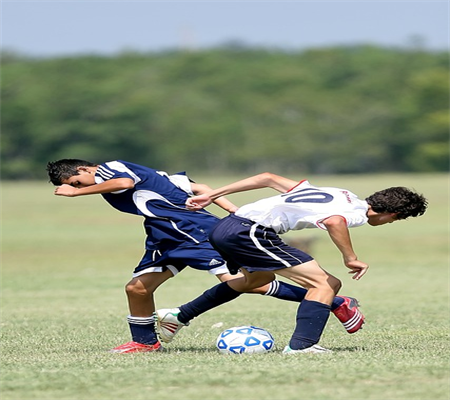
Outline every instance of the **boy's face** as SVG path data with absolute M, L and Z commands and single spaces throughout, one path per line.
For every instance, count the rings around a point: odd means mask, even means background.
M 393 222 L 398 221 L 397 217 L 397 213 L 390 213 L 386 212 L 382 213 L 377 213 L 370 209 L 367 216 L 368 216 L 368 224 L 372 226 L 378 226 Z
M 67 184 L 72 186 L 76 188 L 80 188 L 95 185 L 95 169 L 91 167 L 79 167 L 77 168 L 79 175 L 75 175 L 69 178 L 62 181 L 63 184 Z

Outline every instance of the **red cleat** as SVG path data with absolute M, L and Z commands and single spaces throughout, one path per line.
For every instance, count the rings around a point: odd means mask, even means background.
M 358 300 L 354 298 L 342 296 L 336 296 L 344 299 L 344 303 L 332 311 L 343 325 L 347 332 L 351 334 L 356 332 L 361 329 L 365 321 L 364 315 L 360 312 L 358 308 L 359 304 Z
M 122 353 L 120 354 L 128 353 L 149 352 L 158 351 L 162 351 L 163 349 L 160 342 L 156 342 L 155 344 L 151 345 L 142 344 L 137 342 L 131 341 L 110 350 L 111 353 Z

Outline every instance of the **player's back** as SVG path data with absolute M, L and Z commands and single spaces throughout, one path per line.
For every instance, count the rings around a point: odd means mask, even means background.
M 105 200 L 118 210 L 129 213 L 145 216 L 144 225 L 148 236 L 153 243 L 168 242 L 202 242 L 208 240 L 208 234 L 213 225 L 218 221 L 217 217 L 204 210 L 197 212 L 193 212 L 186 209 L 185 203 L 188 197 L 193 194 L 189 178 L 183 173 L 172 175 L 147 167 L 123 161 L 114 161 L 100 165 L 97 172 L 101 179 L 130 178 L 134 180 L 135 184 L 133 188 L 114 193 L 103 194 Z
M 236 215 L 247 218 L 264 226 L 271 227 L 278 233 L 284 233 L 290 230 L 298 230 L 310 228 L 325 228 L 321 221 L 333 215 L 343 216 L 352 227 L 366 223 L 367 202 L 359 200 L 356 195 L 344 189 L 329 187 L 315 187 L 305 180 L 289 192 L 263 199 L 241 207 L 236 213 Z

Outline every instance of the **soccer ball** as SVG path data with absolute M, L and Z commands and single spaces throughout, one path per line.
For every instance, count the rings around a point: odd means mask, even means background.
M 271 334 L 265 329 L 252 326 L 241 326 L 237 327 L 234 327 L 224 330 L 218 337 L 216 341 L 216 346 L 219 352 L 226 354 L 235 353 L 233 354 L 252 353 L 265 353 L 270 351 L 273 349 L 275 342 Z

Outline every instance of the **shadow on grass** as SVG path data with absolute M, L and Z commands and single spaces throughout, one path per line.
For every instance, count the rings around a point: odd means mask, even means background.
M 176 347 L 170 347 L 164 346 L 164 353 L 189 352 L 202 353 L 206 354 L 213 353 L 217 353 L 218 349 L 211 347 L 190 346 Z
M 182 352 L 180 353 L 189 352 L 207 354 L 218 353 L 218 350 L 214 347 L 187 346 L 177 347 L 164 347 L 164 353 L 173 353 Z M 329 348 L 333 353 L 344 352 L 365 352 L 369 349 L 361 346 L 346 346 L 344 347 L 335 347 Z M 268 353 L 274 353 L 281 352 L 282 349 L 276 349 Z
M 360 346 L 347 346 L 345 347 L 333 347 L 329 349 L 333 351 L 334 352 L 353 352 L 368 351 L 368 349 L 364 347 Z

